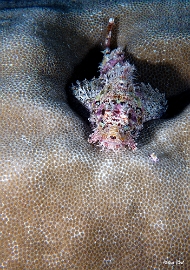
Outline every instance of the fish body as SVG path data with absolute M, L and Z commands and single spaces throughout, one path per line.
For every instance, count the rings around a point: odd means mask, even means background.
M 134 150 L 137 148 L 136 139 L 139 134 L 139 132 L 143 127 L 143 123 L 149 120 L 161 117 L 166 110 L 167 106 L 167 102 L 164 94 L 161 94 L 157 89 L 155 90 L 148 84 L 147 86 L 142 83 L 138 86 L 134 81 L 134 77 L 135 67 L 128 62 L 125 58 L 124 52 L 120 47 L 111 51 L 106 48 L 103 52 L 104 56 L 102 62 L 99 67 L 100 76 L 91 80 L 85 80 L 82 82 L 77 81 L 77 85 L 73 85 L 72 88 L 74 94 L 90 112 L 89 122 L 90 122 L 92 129 L 92 133 L 90 136 L 88 141 L 99 146 L 103 149 L 118 150 L 127 148 Z

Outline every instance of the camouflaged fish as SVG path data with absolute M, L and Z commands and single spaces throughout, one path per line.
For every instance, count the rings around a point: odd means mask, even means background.
M 81 82 L 77 81 L 72 87 L 73 92 L 77 99 L 89 110 L 90 114 L 89 121 L 93 130 L 88 140 L 91 144 L 96 144 L 103 149 L 107 149 L 116 150 L 128 148 L 134 150 L 137 148 L 136 139 L 140 131 L 143 127 L 143 123 L 152 119 L 160 118 L 167 109 L 167 102 L 164 94 L 159 93 L 157 89 L 154 90 L 150 85 L 146 85 L 142 83 L 139 85 L 134 84 L 134 77 L 135 67 L 126 60 L 124 52 L 121 48 L 110 50 L 110 43 L 112 28 L 115 21 L 110 17 L 105 44 L 106 48 L 103 52 L 103 60 L 99 67 L 100 76 L 91 80 L 85 80 Z

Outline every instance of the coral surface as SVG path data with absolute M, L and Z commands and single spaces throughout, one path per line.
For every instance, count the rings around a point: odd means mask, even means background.
M 190 6 L 189 1 L 133 1 L 111 4 L 116 1 L 107 1 L 102 5 L 90 0 L 71 1 L 51 0 L 37 1 L 0 1 L 1 12 L 0 49 L 1 60 L 0 65 L 0 111 L 0 175 L 1 219 L 0 267 L 7 270 L 90 269 L 96 270 L 103 269 L 119 270 L 148 269 L 190 269 L 189 244 L 189 223 L 188 216 L 189 198 L 188 187 L 189 183 L 190 129 L 190 109 L 187 103 L 189 97 L 190 73 L 189 57 L 190 53 L 189 22 Z M 151 120 L 145 124 L 137 141 L 138 149 L 134 152 L 127 149 L 116 153 L 114 151 L 102 152 L 87 141 L 91 131 L 88 124 L 79 115 L 77 104 L 73 101 L 67 86 L 79 80 L 90 79 L 97 74 L 91 71 L 95 64 L 87 65 L 94 61 L 98 69 L 99 54 L 93 53 L 104 49 L 105 31 L 109 19 L 114 17 L 116 26 L 113 30 L 113 47 L 124 48 L 126 59 L 136 67 L 138 80 L 146 85 L 145 92 L 149 83 L 153 89 L 159 89 L 160 93 L 165 93 L 168 104 L 167 114 L 164 119 Z M 75 11 L 71 12 L 69 5 L 75 5 Z M 80 10 L 76 12 L 78 3 Z

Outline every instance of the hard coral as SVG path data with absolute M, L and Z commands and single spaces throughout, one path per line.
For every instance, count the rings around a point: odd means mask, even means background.
M 89 129 L 68 104 L 66 93 L 66 85 L 75 69 L 94 46 L 104 41 L 103 33 L 108 17 L 117 17 L 118 23 L 116 43 L 123 49 L 127 46 L 128 60 L 134 64 L 142 81 L 165 93 L 169 101 L 171 97 L 176 97 L 175 114 L 179 107 L 180 99 L 190 78 L 189 57 L 190 53 L 189 24 L 190 1 L 125 1 L 124 5 L 119 5 L 118 1 L 109 1 L 109 6 L 104 9 L 100 6 L 88 12 L 86 10 L 94 0 L 84 0 L 76 2 L 87 3 L 82 14 L 67 14 L 64 5 L 72 1 L 58 0 L 51 0 L 52 7 L 47 0 L 31 1 L 21 1 L 0 1 L 0 5 L 6 2 L 7 9 L 1 10 L 1 75 L 1 106 L 0 194 L 2 205 L 0 267 L 5 270 L 21 269 L 34 270 L 67 270 L 73 269 L 84 270 L 89 269 L 100 270 L 170 269 L 169 262 L 182 262 L 174 267 L 178 270 L 190 269 L 188 210 L 189 198 L 190 142 L 190 106 L 181 108 L 175 116 L 148 123 L 140 135 L 142 139 L 138 146 L 141 150 L 134 154 L 130 151 L 120 151 L 120 153 L 95 151 L 85 139 Z M 154 153 L 160 162 L 153 162 L 148 155 Z M 34 4 L 33 8 L 21 8 L 24 2 L 28 5 Z M 58 3 L 62 3 L 62 10 L 52 5 Z M 49 3 L 47 8 L 41 2 Z M 11 4 L 20 8 L 10 8 Z M 115 6 L 111 3 L 117 2 Z

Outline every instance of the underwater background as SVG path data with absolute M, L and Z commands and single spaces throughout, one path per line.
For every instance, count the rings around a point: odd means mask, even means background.
M 190 96 L 190 5 L 189 1 L 75 1 L 52 1 L 0 1 L 0 56 L 0 106 L 1 110 L 0 119 L 0 163 L 2 231 L 0 247 L 0 264 L 2 269 L 115 269 L 119 270 L 144 269 L 190 269 L 188 216 L 190 156 L 190 110 L 189 106 Z M 137 138 L 137 150 L 134 152 L 127 148 L 122 152 L 103 151 L 88 142 L 88 138 L 92 131 L 88 121 L 89 113 L 73 95 L 70 87 L 79 80 L 98 78 L 98 68 L 102 60 L 106 30 L 109 18 L 114 18 L 115 24 L 112 35 L 111 49 L 122 48 L 129 63 L 135 66 L 135 83 L 149 84 L 167 98 L 169 107 L 161 119 L 154 119 L 145 123 Z

